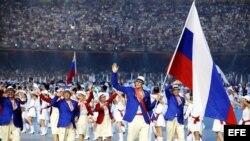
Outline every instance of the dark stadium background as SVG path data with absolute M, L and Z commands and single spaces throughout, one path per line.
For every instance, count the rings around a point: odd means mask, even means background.
M 113 62 L 118 62 L 122 71 L 127 72 L 139 71 L 144 73 L 164 73 L 167 65 L 173 53 L 178 41 L 191 4 L 193 0 L 2 0 L 0 3 L 1 8 L 0 13 L 0 57 L 1 55 L 0 68 L 1 74 L 5 74 L 5 72 L 22 72 L 26 71 L 47 72 L 59 71 L 66 75 L 75 50 L 77 54 L 77 66 L 78 72 L 95 73 L 102 71 L 110 71 L 110 67 Z M 196 3 L 202 26 L 215 62 L 226 74 L 234 72 L 243 74 L 246 78 L 250 71 L 249 63 L 250 57 L 250 11 L 250 0 L 197 0 Z

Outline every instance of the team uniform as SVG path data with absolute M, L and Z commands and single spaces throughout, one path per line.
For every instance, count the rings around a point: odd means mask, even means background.
M 123 118 L 125 113 L 125 105 L 120 101 L 118 101 L 118 103 L 114 105 L 114 109 L 113 112 L 114 118 L 116 122 L 123 122 Z
M 217 119 L 214 119 L 212 130 L 212 131 L 217 132 L 222 132 L 223 134 L 224 130 L 224 125 L 226 125 L 226 123 L 227 122 L 223 121 Z
M 8 97 L 2 97 L 0 94 L 0 104 L 3 105 L 1 110 L 0 119 L 0 126 L 1 132 L 0 132 L 2 139 L 2 141 L 8 141 L 11 139 L 14 141 L 19 141 L 21 140 L 21 136 L 20 136 L 23 125 L 22 117 L 21 106 L 20 106 L 22 102 L 20 99 L 12 99 Z M 6 92 L 8 90 L 7 88 Z
M 156 107 L 154 113 L 155 113 L 156 123 L 155 121 L 155 126 L 160 127 L 165 127 L 166 125 L 166 123 L 163 115 L 164 109 L 164 105 L 160 103 L 158 103 Z
M 62 99 L 58 100 L 59 98 L 60 97 L 56 96 L 52 99 L 51 104 L 51 105 L 58 108 L 59 112 L 59 118 L 57 126 L 59 129 L 59 141 L 72 141 L 72 139 L 75 139 L 75 130 L 76 126 L 75 121 L 75 117 L 79 116 L 79 111 L 77 102 L 73 100 L 68 100 Z
M 51 131 L 53 135 L 56 134 L 58 134 L 58 129 L 57 125 L 59 117 L 59 111 L 57 107 L 52 106 L 51 111 L 52 109 L 51 114 L 49 120 L 50 118 Z M 40 97 L 40 99 L 48 103 L 51 103 L 52 99 L 44 96 L 44 95 L 41 94 Z
M 184 135 L 184 115 L 183 110 L 185 102 L 185 100 L 184 98 L 179 96 L 180 100 L 181 100 L 181 104 L 179 106 L 177 99 L 177 97 L 169 91 L 175 86 L 169 85 L 165 87 L 165 93 L 168 103 L 168 107 L 167 111 L 164 116 L 165 120 L 167 120 L 166 126 L 167 128 L 167 141 L 172 141 L 173 137 L 175 133 L 176 132 L 180 141 L 184 141 L 185 140 Z M 179 90 L 179 85 L 178 88 Z
M 245 107 L 242 112 L 242 117 L 240 121 L 239 120 L 239 125 L 250 125 L 250 109 L 247 107 Z
M 154 116 L 150 117 L 153 113 L 152 111 L 156 103 L 156 99 L 155 101 L 151 103 L 150 96 L 149 92 L 131 87 L 125 87 L 118 84 L 117 77 L 118 79 L 117 73 L 113 73 L 112 75 L 112 79 L 111 81 L 114 88 L 124 93 L 127 97 L 126 111 L 123 120 L 127 121 L 128 123 L 128 132 L 127 141 L 133 141 L 139 137 L 139 141 L 148 141 L 149 139 L 148 133 L 149 131 L 149 124 L 154 118 Z M 144 79 L 145 78 L 141 79 L 143 77 L 140 76 L 136 79 L 141 80 L 143 80 L 144 83 Z
M 91 92 L 87 100 L 83 102 L 78 102 L 78 106 L 80 113 L 80 114 L 77 124 L 77 133 L 80 134 L 84 135 L 88 135 L 89 122 L 89 116 L 93 116 L 93 113 L 91 109 L 90 105 L 89 105 L 93 97 L 93 93 Z
M 31 98 L 29 103 L 28 106 L 29 104 L 28 109 L 27 117 L 32 117 L 33 118 L 37 117 L 36 110 L 36 101 L 38 100 L 34 99 Z
M 98 115 L 96 123 L 97 123 L 96 132 L 97 137 L 109 137 L 113 136 L 112 129 L 112 125 L 111 121 L 113 118 L 113 116 L 111 112 L 111 108 L 110 105 L 113 100 L 117 95 L 118 94 L 113 94 L 113 95 L 109 97 L 109 99 L 104 103 L 100 103 L 102 102 L 97 103 L 95 107 L 95 111 L 98 112 Z M 104 104 L 106 107 L 107 108 L 103 108 Z

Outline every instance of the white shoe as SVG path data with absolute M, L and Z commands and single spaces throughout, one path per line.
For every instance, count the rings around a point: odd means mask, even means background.
M 47 134 L 46 129 L 45 127 L 41 127 L 41 131 L 40 135 L 43 136 Z
M 44 133 L 40 133 L 41 136 L 44 136 L 48 133 L 42 132 Z
M 27 134 L 34 134 L 36 132 L 33 131 L 31 131 Z
M 94 137 L 92 140 L 94 141 L 98 139 L 99 138 Z
M 77 140 L 79 138 L 79 134 L 78 133 L 75 137 Z
M 89 140 L 89 136 L 87 136 L 83 139 L 85 140 Z
M 34 134 L 35 133 L 33 124 L 31 127 L 30 125 L 30 130 L 29 134 Z
M 24 129 L 20 132 L 23 134 L 27 133 L 26 132 L 26 130 Z
M 126 131 L 126 129 L 123 125 L 122 127 L 122 132 L 125 133 Z

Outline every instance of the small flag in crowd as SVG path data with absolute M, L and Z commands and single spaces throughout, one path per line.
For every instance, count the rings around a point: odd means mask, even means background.
M 70 70 L 67 75 L 67 84 L 73 83 L 72 82 L 72 80 L 75 75 L 76 77 L 77 72 L 76 65 L 76 55 L 74 51 L 74 54 L 70 69 Z

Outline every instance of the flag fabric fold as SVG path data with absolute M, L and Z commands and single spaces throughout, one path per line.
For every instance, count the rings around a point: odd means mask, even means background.
M 76 55 L 74 51 L 74 54 L 70 68 L 70 70 L 67 75 L 67 81 L 66 79 L 67 83 L 68 84 L 72 83 L 72 80 L 75 75 L 76 77 L 77 72 L 76 65 Z
M 193 2 L 186 21 L 183 31 L 175 52 L 170 63 L 169 68 L 169 73 L 188 87 L 193 91 L 193 102 L 195 109 L 195 113 L 199 113 L 200 116 L 204 116 L 225 121 L 229 124 L 235 124 L 237 123 L 235 115 L 219 74 L 215 64 L 213 61 L 206 39 L 201 26 L 197 10 L 194 2 Z

